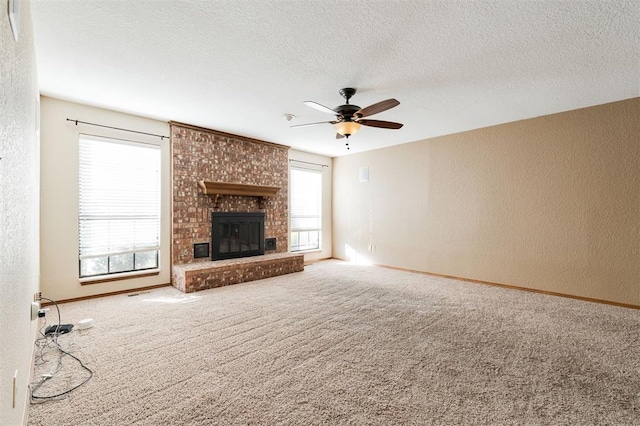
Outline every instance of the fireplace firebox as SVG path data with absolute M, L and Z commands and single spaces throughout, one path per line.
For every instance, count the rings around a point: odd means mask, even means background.
M 212 251 L 211 260 L 218 260 L 264 255 L 264 213 L 234 212 L 212 212 Z

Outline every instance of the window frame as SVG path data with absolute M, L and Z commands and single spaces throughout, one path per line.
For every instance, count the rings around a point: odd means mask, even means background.
M 78 276 L 81 284 L 111 281 L 122 279 L 160 274 L 162 251 L 162 148 L 160 143 L 145 142 L 79 133 L 78 138 L 78 216 L 77 222 L 78 230 Z M 82 186 L 81 155 L 83 143 L 104 143 L 124 145 L 155 150 L 157 157 L 156 169 L 157 176 L 153 186 L 158 191 L 153 202 L 156 213 L 151 215 L 156 223 L 155 228 L 155 245 L 144 245 L 140 247 L 134 247 L 130 250 L 117 250 L 106 253 L 90 254 L 82 254 L 82 244 L 81 229 L 83 222 L 91 219 L 83 218 L 82 209 Z M 107 258 L 107 271 L 93 274 L 83 274 L 83 260 L 93 258 Z M 123 254 L 131 254 L 132 269 L 110 271 L 112 258 Z M 153 265 L 136 268 L 136 254 L 148 253 L 155 257 Z M 135 221 L 135 216 L 130 217 Z M 106 218 L 110 214 L 104 214 Z
M 289 185 L 293 189 L 293 171 L 303 172 L 316 174 L 319 178 L 318 186 L 318 198 L 317 202 L 318 206 L 317 215 L 294 215 L 294 211 L 293 190 L 290 191 L 290 209 L 289 226 L 290 252 L 295 253 L 304 253 L 322 251 L 323 215 L 323 174 L 322 170 L 308 167 L 290 165 L 290 180 Z M 298 234 L 298 241 L 300 241 L 300 232 L 317 232 L 317 246 L 313 247 L 294 249 L 294 240 L 293 236 L 296 231 Z M 317 218 L 318 227 L 304 228 L 294 228 L 293 223 L 296 218 L 309 219 Z M 300 247 L 299 243 L 296 247 Z

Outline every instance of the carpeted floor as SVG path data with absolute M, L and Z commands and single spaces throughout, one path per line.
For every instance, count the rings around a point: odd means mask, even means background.
M 58 400 L 31 405 L 29 425 L 81 425 L 336 424 L 409 424 L 640 425 L 640 311 L 488 286 L 375 267 L 359 266 L 335 260 L 308 265 L 302 273 L 189 294 L 168 287 L 136 295 L 121 295 L 60 305 L 63 323 L 76 323 L 83 318 L 93 318 L 96 326 L 60 337 L 58 342 L 92 369 L 95 375 L 86 385 Z M 72 358 L 65 356 L 58 374 L 37 389 L 36 395 L 53 395 L 82 381 L 87 375 Z M 47 350 L 44 361 L 36 364 L 36 378 L 52 369 L 55 351 Z M 47 316 L 54 321 L 54 309 Z

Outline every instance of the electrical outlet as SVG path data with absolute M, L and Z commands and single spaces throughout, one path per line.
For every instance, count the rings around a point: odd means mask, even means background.
M 35 292 L 34 295 L 34 302 L 36 302 L 40 301 L 42 297 L 42 293 L 40 292 Z
M 32 321 L 38 319 L 39 315 L 38 315 L 40 308 L 40 304 L 37 302 L 31 302 L 31 319 Z

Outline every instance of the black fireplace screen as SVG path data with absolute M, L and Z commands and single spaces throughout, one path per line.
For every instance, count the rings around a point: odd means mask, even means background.
M 228 213 L 220 213 L 214 212 L 212 215 L 212 260 L 217 260 L 260 255 L 264 254 L 264 213 L 238 213 L 234 212 Z

